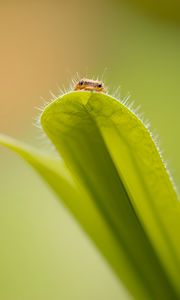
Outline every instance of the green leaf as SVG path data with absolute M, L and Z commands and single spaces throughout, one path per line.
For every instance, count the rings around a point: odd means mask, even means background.
M 180 243 L 178 235 L 180 228 L 180 207 L 175 190 L 156 147 L 149 132 L 142 123 L 129 109 L 112 97 L 100 93 L 82 92 L 72 92 L 64 95 L 46 107 L 41 117 L 42 127 L 62 157 L 68 169 L 66 170 L 61 160 L 45 157 L 33 150 L 6 138 L 0 137 L 0 142 L 11 148 L 17 152 L 33 165 L 64 202 L 77 219 L 108 261 L 115 272 L 136 299 L 179 299 L 180 295 L 179 279 L 180 275 Z

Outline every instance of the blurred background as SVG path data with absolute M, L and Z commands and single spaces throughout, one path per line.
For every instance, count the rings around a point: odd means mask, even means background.
M 35 108 L 44 103 L 42 99 L 51 100 L 50 90 L 58 96 L 58 88 L 68 87 L 77 71 L 81 76 L 100 77 L 106 69 L 103 80 L 111 90 L 120 87 L 122 97 L 129 95 L 140 106 L 145 118 L 151 121 L 153 132 L 158 133 L 165 159 L 168 164 L 178 187 L 180 183 L 180 151 L 179 128 L 180 93 L 179 83 L 180 77 L 180 0 L 118 0 L 96 0 L 86 1 L 77 0 L 13 1 L 0 1 L 0 131 L 34 144 L 44 143 L 37 140 L 40 134 L 33 125 L 34 119 L 38 113 Z M 119 283 L 109 268 L 80 228 L 34 171 L 15 155 L 1 148 L 0 155 L 0 300 L 59 300 L 82 300 L 86 299 L 113 300 L 126 299 L 127 291 Z

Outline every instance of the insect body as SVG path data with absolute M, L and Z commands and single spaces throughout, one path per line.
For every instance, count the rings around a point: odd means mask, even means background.
M 104 86 L 102 82 L 97 80 L 86 79 L 82 79 L 75 85 L 74 90 L 78 91 L 76 90 L 96 91 L 97 92 L 105 92 Z

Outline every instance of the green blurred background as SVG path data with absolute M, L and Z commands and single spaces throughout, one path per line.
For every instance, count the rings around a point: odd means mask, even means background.
M 145 118 L 151 121 L 153 132 L 158 133 L 165 158 L 169 165 L 177 186 L 180 182 L 180 151 L 179 128 L 180 90 L 179 86 L 180 72 L 180 2 L 175 0 L 171 1 L 140 0 L 116 1 L 62 1 L 49 0 L 43 1 L 8 1 L 0 1 L 0 131 L 26 141 L 46 147 L 38 131 L 32 124 L 37 112 L 35 108 L 43 103 L 42 97 L 46 100 L 50 100 L 49 89 L 58 95 L 58 87 L 68 87 L 72 78 L 77 72 L 82 76 L 101 76 L 105 69 L 104 82 L 112 90 L 120 86 L 122 97 L 129 95 L 140 106 Z M 55 197 L 31 168 L 13 154 L 1 148 L 0 155 L 0 299 L 5 300 L 58 300 L 82 300 L 86 299 L 113 300 L 126 299 L 128 293 L 119 283 L 101 256 L 63 206 L 58 203 Z

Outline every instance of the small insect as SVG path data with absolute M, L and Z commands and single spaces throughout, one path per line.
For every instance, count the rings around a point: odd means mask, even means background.
M 101 92 L 105 92 L 104 86 L 103 82 L 96 80 L 86 79 L 82 79 L 78 82 L 77 82 L 74 88 L 75 91 L 80 90 L 92 91 Z

